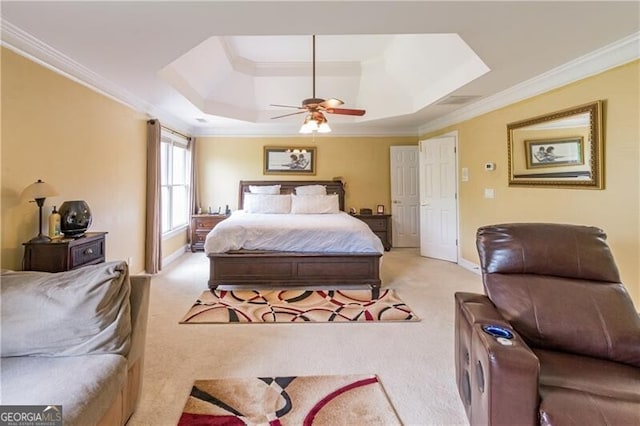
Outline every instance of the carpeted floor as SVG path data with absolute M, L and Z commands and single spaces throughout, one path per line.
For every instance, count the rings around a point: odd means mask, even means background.
M 195 380 L 178 424 L 180 426 L 223 425 L 264 425 L 271 424 L 299 426 L 307 425 L 320 426 L 352 425 L 391 426 L 401 424 L 377 376 L 373 375 L 352 375 L 342 376 L 323 376 L 239 378 L 204 380 Z
M 181 320 L 182 324 L 211 323 L 251 323 L 278 322 L 282 323 L 299 322 L 347 322 L 418 321 L 419 319 L 403 301 L 398 297 L 393 289 L 335 290 L 321 290 L 317 291 L 289 289 L 287 290 L 238 290 L 230 291 L 224 290 L 204 291 Z
M 152 279 L 148 327 L 141 400 L 127 426 L 176 426 L 195 380 L 219 378 L 375 374 L 379 377 L 390 400 L 403 424 L 409 426 L 436 425 L 466 425 L 466 417 L 456 389 L 454 363 L 454 291 L 482 292 L 481 276 L 452 263 L 420 257 L 417 249 L 394 249 L 384 254 L 381 273 L 384 288 L 393 288 L 422 320 L 418 322 L 383 322 L 373 326 L 363 323 L 351 323 L 347 326 L 337 326 L 331 323 L 315 323 L 312 327 L 295 324 L 272 324 L 197 326 L 179 324 L 179 320 L 201 292 L 207 290 L 209 263 L 205 253 L 186 253 Z

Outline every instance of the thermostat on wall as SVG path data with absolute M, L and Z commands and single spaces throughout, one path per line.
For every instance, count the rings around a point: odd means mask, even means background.
M 484 168 L 488 171 L 494 171 L 496 166 L 495 163 L 489 162 L 487 163 L 485 163 Z

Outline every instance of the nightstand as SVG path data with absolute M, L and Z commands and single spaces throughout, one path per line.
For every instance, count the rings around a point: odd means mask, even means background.
M 106 232 L 86 232 L 83 237 L 75 238 L 64 238 L 56 239 L 46 242 L 34 243 L 28 242 L 23 244 L 25 247 L 23 262 L 23 270 L 29 270 L 51 272 L 59 272 L 71 270 L 84 266 L 96 264 L 105 262 L 105 251 L 106 253 L 105 240 Z
M 377 236 L 381 239 L 384 249 L 388 252 L 391 248 L 391 214 L 373 214 L 371 215 L 352 215 L 355 217 L 365 222 Z
M 207 234 L 219 223 L 229 217 L 228 215 L 202 214 L 196 214 L 191 216 L 191 251 L 194 252 L 197 250 L 204 250 L 204 244 Z

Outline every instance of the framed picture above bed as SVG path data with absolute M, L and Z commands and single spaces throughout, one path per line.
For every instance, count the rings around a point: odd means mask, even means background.
M 263 163 L 265 175 L 288 175 L 293 174 L 316 175 L 316 147 L 285 147 L 265 146 Z

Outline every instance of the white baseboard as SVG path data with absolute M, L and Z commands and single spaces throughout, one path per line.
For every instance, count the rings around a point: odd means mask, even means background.
M 480 275 L 481 271 L 480 266 L 472 262 L 462 258 L 459 258 L 458 263 L 460 266 L 473 272 Z
M 187 251 L 189 250 L 189 245 L 187 244 L 165 257 L 163 257 L 162 262 L 163 267 L 167 266 L 176 260 L 181 256 Z

